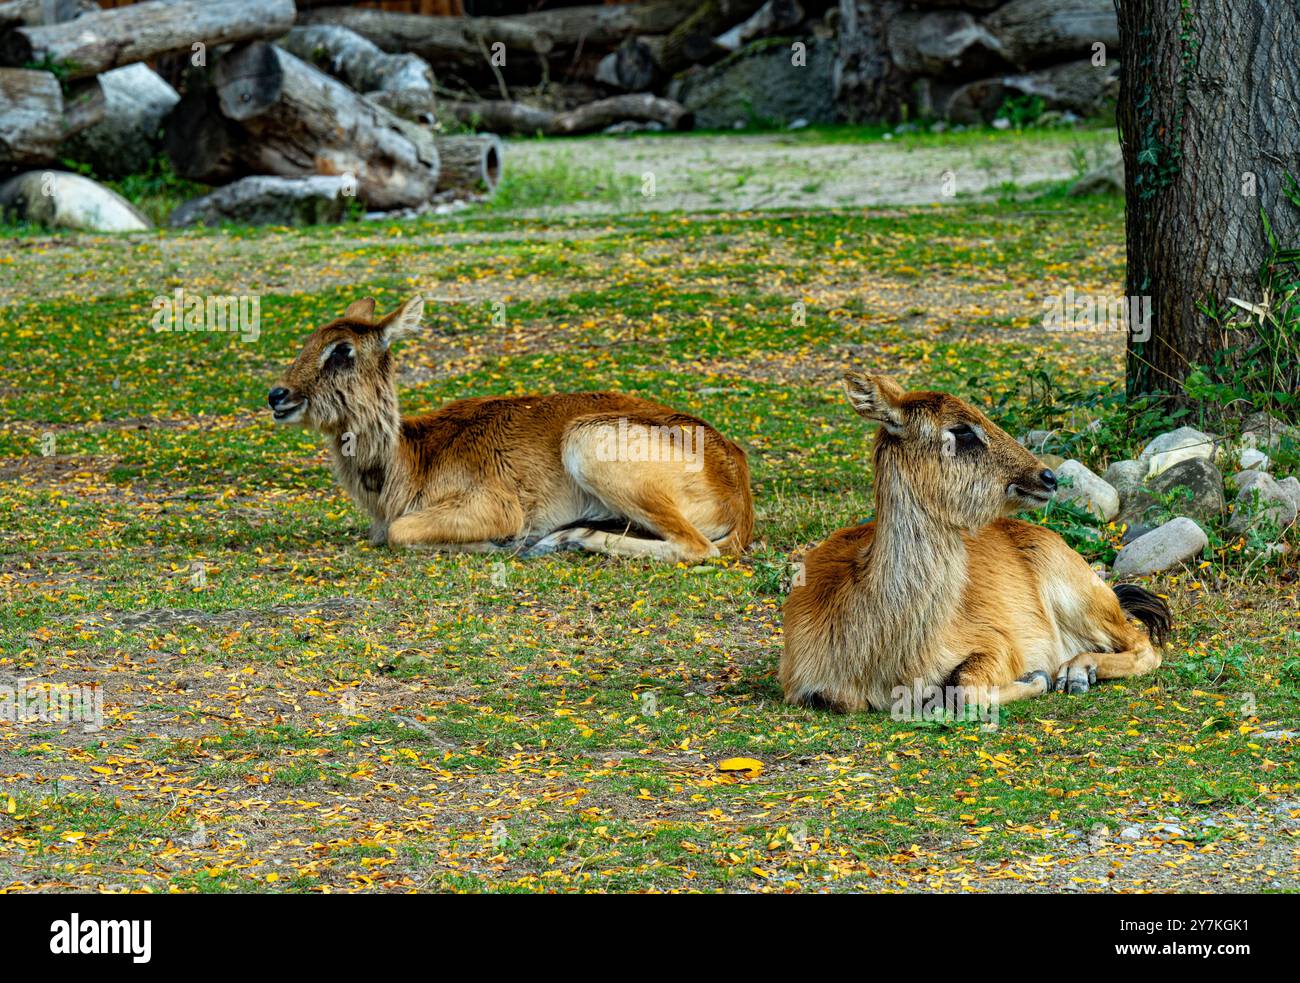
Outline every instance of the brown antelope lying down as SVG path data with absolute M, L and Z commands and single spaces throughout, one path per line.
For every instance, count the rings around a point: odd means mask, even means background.
M 420 329 L 424 300 L 415 296 L 386 317 L 376 318 L 373 299 L 354 302 L 340 318 L 316 329 L 269 398 L 276 422 L 307 424 L 327 435 L 333 468 L 340 483 L 372 519 L 370 542 L 395 546 L 426 546 L 455 551 L 524 550 L 534 553 L 570 548 L 688 562 L 725 552 L 740 554 L 748 545 L 754 518 L 745 452 L 702 421 L 643 399 L 606 392 L 464 399 L 418 417 L 399 415 L 390 345 Z
M 874 455 L 876 521 L 837 532 L 806 556 L 804 585 L 792 590 L 784 609 L 785 647 L 779 673 L 787 702 L 839 710 L 888 709 L 898 697 L 895 687 L 959 686 L 966 704 L 1006 703 L 1056 689 L 1084 693 L 1096 680 L 1140 675 L 1158 668 L 1162 658 L 1146 632 L 1129 623 L 1126 614 L 1141 620 L 1160 644 L 1171 623 L 1164 601 L 1132 584 L 1109 588 L 1054 531 L 1003 516 L 1047 503 L 1057 486 L 1054 474 L 973 406 L 944 392 L 905 392 L 886 377 L 850 374 L 844 379 L 849 398 L 857 413 L 880 424 Z

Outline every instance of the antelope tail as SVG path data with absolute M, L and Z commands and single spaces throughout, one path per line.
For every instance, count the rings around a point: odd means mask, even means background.
M 1172 615 L 1165 600 L 1135 584 L 1118 584 L 1112 588 L 1124 612 L 1144 624 L 1153 642 L 1158 646 L 1163 646 L 1172 628 Z

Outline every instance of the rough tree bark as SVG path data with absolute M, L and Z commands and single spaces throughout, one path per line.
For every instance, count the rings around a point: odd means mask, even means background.
M 1151 337 L 1144 341 L 1130 332 L 1128 347 L 1129 396 L 1156 392 L 1177 393 L 1193 365 L 1207 365 L 1231 342 L 1221 326 L 1199 310 L 1199 305 L 1229 306 L 1226 297 L 1259 300 L 1259 270 L 1269 251 L 1260 211 L 1266 213 L 1282 246 L 1300 246 L 1300 212 L 1283 198 L 1285 175 L 1300 177 L 1300 59 L 1295 48 L 1300 34 L 1300 6 L 1266 0 L 1201 0 L 1184 8 L 1177 0 L 1118 0 L 1119 32 L 1123 54 L 1118 115 L 1126 173 L 1127 225 L 1127 292 L 1130 297 L 1151 296 Z
M 887 0 L 877 3 L 866 0 L 838 0 L 839 26 L 832 82 L 838 114 L 847 122 L 858 122 L 897 119 L 908 97 L 906 79 L 891 57 L 887 42 L 890 25 L 903 8 L 898 0 Z
M 70 136 L 92 125 L 103 117 L 105 104 L 103 94 L 97 81 L 92 80 L 73 88 L 65 99 L 57 78 L 49 72 L 21 69 L 0 68 L 0 168 L 46 164 L 56 161 L 60 144 Z

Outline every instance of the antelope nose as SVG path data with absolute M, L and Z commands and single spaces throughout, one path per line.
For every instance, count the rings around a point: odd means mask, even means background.
M 274 409 L 289 396 L 289 390 L 284 387 L 275 387 L 269 393 L 268 398 L 268 402 L 271 408 Z
M 1039 474 L 1039 479 L 1046 488 L 1054 492 L 1057 487 L 1057 478 L 1053 471 L 1046 469 Z

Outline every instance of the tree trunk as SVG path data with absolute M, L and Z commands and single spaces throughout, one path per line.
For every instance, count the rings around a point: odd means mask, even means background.
M 350 87 L 395 113 L 406 118 L 428 123 L 433 121 L 435 95 L 433 74 L 428 64 L 414 54 L 387 54 L 372 42 L 343 27 L 322 24 L 294 28 L 276 42 L 281 47 L 345 83 Z
M 513 102 L 447 102 L 442 107 L 452 117 L 467 125 L 480 126 L 495 132 L 524 134 L 569 135 L 591 132 L 621 122 L 656 122 L 671 130 L 691 128 L 692 115 L 679 103 L 645 94 L 617 96 L 583 105 L 565 112 L 555 112 Z
M 1150 338 L 1131 328 L 1128 343 L 1128 393 L 1178 392 L 1193 365 L 1209 365 L 1232 341 L 1220 323 L 1197 309 L 1202 305 L 1231 311 L 1228 296 L 1257 301 L 1260 296 L 1259 272 L 1270 251 L 1260 214 L 1265 213 L 1282 248 L 1300 246 L 1300 211 L 1284 199 L 1285 177 L 1300 177 L 1300 60 L 1295 46 L 1300 35 L 1300 9 L 1293 3 L 1270 3 L 1265 0 L 1203 0 L 1184 9 L 1177 0 L 1120 0 L 1119 33 L 1124 53 L 1118 116 L 1126 171 L 1128 296 L 1151 298 Z
M 663 74 L 670 76 L 693 64 L 705 62 L 726 55 L 728 50 L 713 39 L 725 29 L 751 17 L 762 5 L 762 0 L 702 0 L 693 12 L 666 35 L 655 54 L 658 65 Z
M 65 23 L 16 28 L 0 39 L 0 64 L 60 66 L 71 79 L 91 77 L 113 68 L 150 59 L 166 52 L 189 48 L 200 41 L 210 47 L 222 43 L 278 36 L 293 24 L 295 13 L 294 0 L 222 0 L 218 3 L 201 0 L 152 0 L 126 7 L 102 10 Z
M 494 193 L 500 179 L 503 150 L 500 139 L 493 133 L 465 136 L 436 137 L 435 142 L 439 153 L 440 167 L 437 191 L 487 192 Z
M 222 115 L 240 124 L 251 138 L 240 145 L 238 153 L 254 171 L 288 177 L 305 177 L 313 174 L 354 176 L 357 197 L 377 209 L 412 207 L 425 203 L 436 191 L 439 165 L 436 147 L 429 131 L 397 117 L 284 50 L 262 41 L 229 51 L 216 66 L 214 79 Z

